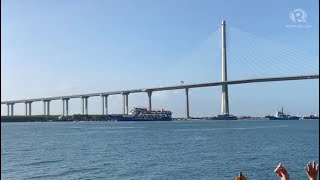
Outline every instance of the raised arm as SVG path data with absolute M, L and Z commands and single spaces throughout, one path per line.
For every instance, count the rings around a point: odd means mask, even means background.
M 318 163 L 317 165 L 315 161 L 311 162 L 313 163 L 309 162 L 308 162 L 305 168 L 306 173 L 309 179 L 310 180 L 315 180 L 317 179 L 318 169 Z
M 275 168 L 274 172 L 280 177 L 280 180 L 289 180 L 289 175 L 287 171 L 283 165 L 281 164 L 283 163 L 279 163 L 279 165 Z

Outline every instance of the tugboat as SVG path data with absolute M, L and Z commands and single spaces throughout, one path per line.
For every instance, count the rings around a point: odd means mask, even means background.
M 276 111 L 276 115 L 275 116 L 271 116 L 269 115 L 264 117 L 270 120 L 297 120 L 300 118 L 297 116 L 293 116 L 286 114 L 283 113 L 283 106 L 281 110 L 282 111 Z
M 319 119 L 319 115 L 311 115 L 307 116 L 304 116 L 299 119 Z
M 112 120 L 119 121 L 171 121 L 172 119 L 171 117 L 172 113 L 171 111 L 163 110 L 165 109 L 157 110 L 150 110 L 146 108 L 142 107 L 135 107 L 133 110 L 132 109 L 128 115 L 117 114 L 119 115 L 108 115 L 108 117 L 107 118 Z

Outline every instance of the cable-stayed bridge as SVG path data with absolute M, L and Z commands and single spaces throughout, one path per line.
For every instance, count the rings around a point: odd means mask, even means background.
M 189 88 L 195 88 L 217 86 L 222 86 L 221 101 L 221 114 L 229 114 L 228 85 L 263 82 L 282 81 L 296 80 L 319 79 L 318 69 L 318 60 L 306 53 L 302 53 L 295 50 L 250 34 L 235 28 L 226 29 L 224 20 L 221 25 L 221 27 L 203 44 L 210 45 L 205 48 L 199 49 L 191 56 L 189 61 L 179 68 L 187 70 L 188 76 L 193 78 L 197 82 L 189 84 L 183 84 L 172 86 L 155 87 L 131 89 L 116 91 L 103 92 L 73 95 L 27 99 L 6 101 L 0 102 L 7 105 L 7 116 L 14 116 L 14 104 L 21 103 L 25 103 L 25 115 L 31 116 L 32 112 L 31 104 L 34 102 L 43 102 L 43 111 L 44 115 L 50 115 L 50 101 L 57 100 L 62 100 L 62 114 L 69 117 L 69 100 L 75 98 L 82 98 L 82 114 L 88 114 L 88 98 L 95 96 L 101 96 L 102 104 L 101 106 L 102 114 L 108 114 L 108 96 L 120 94 L 123 94 L 122 114 L 128 114 L 128 104 L 129 94 L 136 93 L 147 93 L 148 97 L 148 107 L 152 110 L 152 92 L 159 91 L 163 91 L 179 89 L 185 89 L 186 95 L 185 105 L 186 109 L 185 117 L 189 118 Z M 208 62 L 212 63 L 212 59 L 221 61 L 221 80 L 205 82 L 201 82 L 201 72 L 207 72 L 203 69 L 195 69 L 195 64 L 205 64 Z M 172 77 L 187 80 L 185 76 L 180 76 L 180 71 L 176 69 Z M 243 76 L 233 77 L 232 71 L 240 71 Z M 240 64 L 245 65 L 246 69 L 231 69 L 235 67 Z M 198 54 L 205 54 L 207 58 L 199 58 Z M 222 51 L 218 52 L 210 51 L 210 49 L 217 49 Z M 289 72 L 300 72 L 292 75 L 288 75 Z M 229 33 L 233 41 L 229 43 Z M 271 64 L 276 66 L 268 68 Z M 237 80 L 230 80 L 230 74 L 232 78 Z M 201 68 L 211 68 L 209 66 Z M 192 82 L 190 79 L 186 81 Z M 231 63 L 231 68 L 229 66 Z

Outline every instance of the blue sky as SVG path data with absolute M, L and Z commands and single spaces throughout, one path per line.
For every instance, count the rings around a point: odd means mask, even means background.
M 3 0 L 1 6 L 1 100 L 7 100 L 119 90 L 170 85 L 174 85 L 183 80 L 188 83 L 215 81 L 220 80 L 220 52 L 218 44 L 214 45 L 210 42 L 219 43 L 219 27 L 222 19 L 226 20 L 228 29 L 227 40 L 230 51 L 228 55 L 229 79 L 274 75 L 296 75 L 310 72 L 318 74 L 319 54 L 319 46 L 318 1 L 289 0 L 285 1 L 262 1 L 246 0 L 242 1 L 182 0 L 67 0 L 27 0 Z M 293 114 L 319 113 L 319 80 L 280 82 L 229 86 L 231 113 L 237 115 L 261 115 L 272 114 L 283 105 L 286 112 Z M 220 111 L 220 86 L 211 88 L 192 89 L 190 93 L 190 106 L 191 116 L 217 115 Z M 184 116 L 184 90 L 153 93 L 153 107 L 172 110 L 175 116 Z M 308 14 L 306 19 L 311 28 L 288 28 L 285 26 L 294 24 L 289 17 L 289 12 L 301 8 Z M 129 94 L 129 107 L 147 106 L 147 94 Z M 121 113 L 122 96 L 109 97 L 110 113 Z M 101 113 L 101 98 L 89 98 L 89 113 Z M 80 99 L 70 100 L 70 114 L 80 113 Z M 52 101 L 51 106 L 51 114 L 61 114 L 62 108 L 61 101 Z M 33 114 L 42 114 L 42 103 L 33 103 Z M 280 57 L 276 62 L 269 61 L 266 49 Z M 24 104 L 16 104 L 15 114 L 24 114 Z M 277 43 L 295 50 L 279 49 Z M 6 113 L 6 105 L 1 105 L 1 114 Z M 253 37 L 262 37 L 262 41 Z M 257 50 L 252 47 L 262 47 Z M 286 52 L 286 58 L 281 58 Z M 252 42 L 263 44 L 257 45 Z

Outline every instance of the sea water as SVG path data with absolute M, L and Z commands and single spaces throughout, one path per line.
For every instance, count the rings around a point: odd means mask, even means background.
M 315 160 L 319 163 L 319 120 L 272 121 L 261 120 L 214 121 L 195 120 L 191 121 L 151 122 L 36 122 L 14 123 L 1 123 L 1 179 L 7 180 L 32 179 L 147 179 L 183 179 L 222 180 L 233 179 L 240 171 L 251 180 L 280 179 L 272 172 L 279 162 L 283 163 L 292 179 L 306 179 L 304 167 L 308 161 Z

